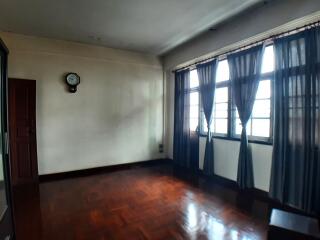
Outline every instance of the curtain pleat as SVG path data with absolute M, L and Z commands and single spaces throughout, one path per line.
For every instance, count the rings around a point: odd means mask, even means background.
M 205 117 L 207 124 L 208 133 L 207 134 L 205 150 L 203 170 L 206 175 L 214 175 L 214 147 L 212 139 L 211 130 L 210 128 L 212 120 L 212 116 L 214 104 L 215 86 L 216 81 L 216 77 L 217 59 L 214 60 L 207 63 L 197 65 L 197 70 L 199 82 L 200 94 L 203 109 Z
M 262 62 L 263 45 L 260 45 L 241 52 L 229 55 L 227 57 L 229 65 L 232 96 L 234 103 L 236 106 L 242 126 L 242 131 L 240 141 L 240 147 L 238 163 L 237 182 L 241 189 L 252 188 L 254 187 L 254 180 L 251 151 L 248 144 L 248 139 L 246 131 L 246 125 L 251 115 L 260 79 L 260 74 Z

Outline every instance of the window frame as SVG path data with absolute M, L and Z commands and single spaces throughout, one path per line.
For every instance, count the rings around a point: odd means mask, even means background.
M 227 134 L 216 133 L 212 133 L 213 138 L 220 139 L 235 141 L 240 141 L 240 135 L 236 134 L 235 125 L 236 118 L 234 112 L 235 114 L 234 107 L 235 107 L 233 102 L 231 90 L 231 84 L 230 79 L 224 81 L 216 83 L 216 88 L 228 87 L 228 103 Z M 269 137 L 262 137 L 249 135 L 247 140 L 251 143 L 254 143 L 266 145 L 273 145 L 273 128 L 274 122 L 273 124 L 274 112 L 274 80 L 275 70 L 267 73 L 262 73 L 260 79 L 261 81 L 266 80 L 270 80 L 270 120 Z M 203 120 L 204 116 L 202 106 L 201 98 L 199 96 L 199 119 L 198 126 L 199 132 L 198 130 L 199 136 L 207 137 L 207 132 L 204 132 Z M 268 47 L 274 44 L 272 42 L 264 47 Z M 218 60 L 221 61 L 228 59 L 225 57 Z M 199 87 L 198 90 L 199 92 Z
M 200 116 L 202 107 L 201 103 L 200 90 L 199 84 L 198 86 L 190 88 L 185 90 L 185 94 L 190 94 L 196 92 L 198 93 L 198 126 L 197 125 L 196 130 L 191 130 L 190 128 L 190 132 L 197 133 L 199 134 L 199 130 L 200 126 L 199 127 L 200 123 L 201 125 L 200 120 L 201 117 Z M 196 71 L 196 68 L 192 68 L 194 69 L 189 69 L 189 74 L 190 74 L 189 78 L 191 81 L 191 71 Z M 191 105 L 191 103 L 189 103 L 189 108 Z M 189 122 L 191 118 L 189 116 Z M 189 98 L 190 100 L 190 97 Z
M 270 118 L 261 118 L 264 119 L 270 119 L 269 137 L 256 136 L 248 135 L 248 141 L 254 143 L 258 143 L 262 144 L 271 145 L 273 144 L 273 131 L 274 103 L 274 72 L 269 72 L 267 73 L 261 74 L 260 82 L 261 81 L 270 80 Z M 240 140 L 240 134 L 236 134 L 235 123 L 236 119 L 235 112 L 235 105 L 234 105 L 232 97 L 231 98 L 231 110 L 230 108 L 231 114 L 231 126 L 230 131 L 231 135 L 230 137 L 236 140 Z M 249 118 L 252 119 L 252 116 Z M 258 118 L 253 118 L 256 119 L 260 119 Z
M 218 82 L 216 85 L 216 89 L 219 88 L 229 87 L 228 88 L 228 100 L 227 119 L 227 132 L 226 134 L 220 133 L 212 133 L 213 137 L 227 138 L 229 137 L 230 127 L 230 99 L 231 95 L 230 86 L 230 80 L 226 80 L 224 81 Z M 205 120 L 204 117 L 202 105 L 202 103 L 200 100 L 200 108 L 199 123 L 199 127 L 200 135 L 203 136 L 207 136 L 207 132 L 204 131 L 203 121 Z

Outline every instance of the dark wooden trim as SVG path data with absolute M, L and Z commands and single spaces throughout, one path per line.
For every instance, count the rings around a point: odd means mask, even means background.
M 254 188 L 253 190 L 254 194 L 257 198 L 264 199 L 269 201 L 270 200 L 269 193 L 266 191 L 260 189 Z
M 77 170 L 73 171 L 57 173 L 40 175 L 39 177 L 39 181 L 41 182 L 45 182 L 59 180 L 70 178 L 74 178 L 87 176 L 106 173 L 111 172 L 140 167 L 144 167 L 162 164 L 171 164 L 173 160 L 167 159 L 154 159 L 156 160 L 151 160 L 136 162 L 123 164 L 107 166 L 99 167 L 94 168 Z
M 216 175 L 212 176 L 212 179 L 217 183 L 224 186 L 235 190 L 239 190 L 239 188 L 236 182 L 237 181 L 234 181 L 230 179 L 214 174 Z
M 242 193 L 247 194 L 251 194 L 254 198 L 268 203 L 270 207 L 270 209 L 275 208 L 294 213 L 302 215 L 309 217 L 314 217 L 320 220 L 320 216 L 315 215 L 307 213 L 300 209 L 296 208 L 292 206 L 286 205 L 277 200 L 270 198 L 269 193 L 263 190 L 255 188 L 246 190 L 241 190 L 238 186 L 237 182 L 233 180 L 217 175 L 209 176 L 204 175 L 202 170 L 200 168 L 198 172 L 202 177 L 203 177 L 209 180 L 213 181 L 218 184 L 231 189 L 239 192 L 240 195 Z
M 4 239 L 10 232 L 11 239 L 15 239 L 15 222 L 13 218 L 12 192 L 11 184 L 12 178 L 11 180 L 10 163 L 11 165 L 10 156 L 10 151 L 6 151 L 8 150 L 10 141 L 9 136 L 10 132 L 8 126 L 8 65 L 8 57 L 9 51 L 4 43 L 0 37 L 0 52 L 3 51 L 4 57 L 2 64 L 3 64 L 3 71 L 1 72 L 2 76 L 1 85 L 1 109 L 2 107 L 1 114 L 1 132 L 0 136 L 2 139 L 2 143 L 3 155 L 2 159 L 3 163 L 4 182 L 6 193 L 8 209 L 5 214 L 1 220 L 0 238 Z M 4 235 L 3 226 L 6 230 L 6 233 Z
M 9 54 L 9 50 L 2 39 L 0 37 L 0 49 L 4 51 L 7 55 Z
M 245 191 L 245 192 L 253 194 L 255 198 L 258 198 L 265 201 L 269 201 L 269 197 L 268 192 L 265 191 L 260 189 L 255 188 L 247 190 L 240 190 L 240 189 L 236 181 L 229 179 L 226 178 L 218 175 L 214 175 L 213 178 L 215 182 L 222 185 L 233 189 L 239 191 Z
M 254 144 L 268 145 L 271 146 L 273 145 L 273 141 L 271 140 L 257 140 L 249 139 L 248 142 Z M 218 136 L 216 135 L 211 138 L 216 139 L 218 139 L 230 141 L 235 141 L 240 142 L 240 138 L 235 137 L 223 136 Z M 207 138 L 207 134 L 199 133 L 199 137 Z

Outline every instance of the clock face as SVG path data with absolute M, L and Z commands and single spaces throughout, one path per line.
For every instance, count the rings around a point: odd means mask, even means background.
M 73 86 L 77 86 L 80 82 L 80 78 L 77 74 L 73 73 L 69 73 L 66 77 L 66 82 L 67 80 L 68 85 Z

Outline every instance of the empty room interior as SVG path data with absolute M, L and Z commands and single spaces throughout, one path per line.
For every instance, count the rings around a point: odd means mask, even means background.
M 287 240 L 320 239 L 320 0 L 311 0 L 103 0 L 80 1 L 72 0 L 42 1 L 0 0 L 0 240 L 205 240 Z

